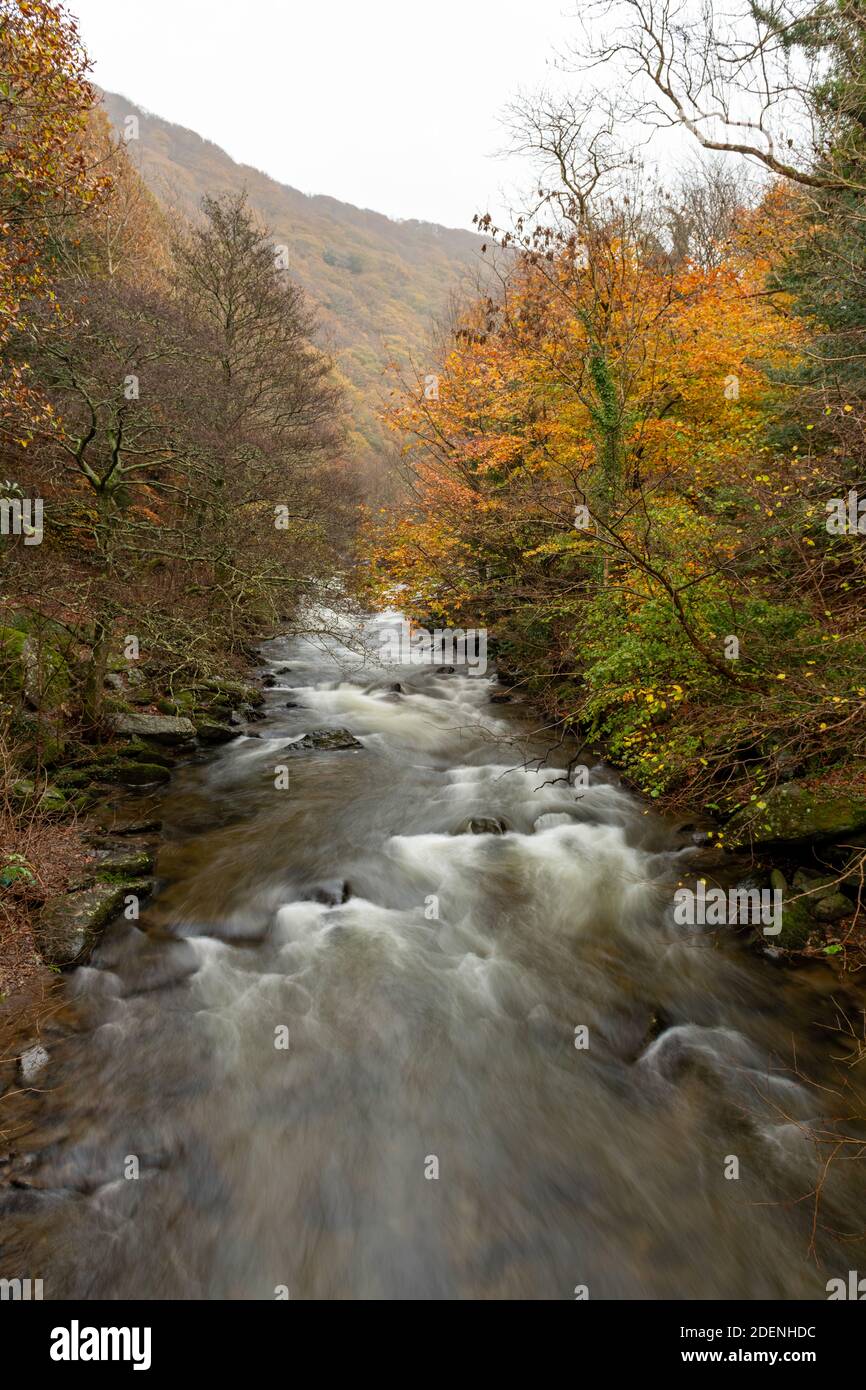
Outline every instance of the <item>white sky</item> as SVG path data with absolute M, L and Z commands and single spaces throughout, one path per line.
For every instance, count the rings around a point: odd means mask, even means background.
M 555 55 L 575 36 L 574 0 L 289 0 L 69 0 L 66 6 L 77 16 L 98 84 L 217 143 L 235 158 L 307 193 L 322 193 L 396 217 L 413 217 L 467 228 L 474 212 L 515 203 L 517 190 L 532 183 L 531 169 L 522 158 L 495 158 L 507 141 L 497 118 L 516 93 L 571 82 L 553 69 Z

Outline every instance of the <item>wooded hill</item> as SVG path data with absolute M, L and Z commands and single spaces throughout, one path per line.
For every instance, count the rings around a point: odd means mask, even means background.
M 333 351 L 347 387 L 353 439 L 364 474 L 375 479 L 387 438 L 377 415 L 393 383 L 385 374 L 391 360 L 411 371 L 411 362 L 423 374 L 430 351 L 431 328 L 463 281 L 469 288 L 484 268 L 480 256 L 481 238 L 474 233 L 419 221 L 397 221 L 324 195 L 309 196 L 231 158 L 221 148 L 192 131 L 147 112 L 122 95 L 106 92 L 102 98 L 112 124 L 122 133 L 127 116 L 137 116 L 139 140 L 130 142 L 130 152 L 146 182 L 162 202 L 187 214 L 197 209 L 203 195 L 247 189 L 250 203 L 273 231 L 275 240 L 289 246 L 289 272 L 318 308 L 321 344 Z

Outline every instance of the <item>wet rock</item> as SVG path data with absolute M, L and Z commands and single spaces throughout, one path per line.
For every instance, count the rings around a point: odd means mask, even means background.
M 508 827 L 505 821 L 501 818 L 471 817 L 461 823 L 453 833 L 458 834 L 502 834 L 507 833 Z
M 153 764 L 157 764 L 170 769 L 175 765 L 177 753 L 182 745 L 172 746 L 169 751 L 159 745 L 148 746 L 145 742 L 134 742 L 123 752 L 123 761 L 134 760 Z
M 119 836 L 156 833 L 161 832 L 163 823 L 160 819 L 144 819 L 146 820 L 135 821 L 114 828 L 113 833 Z
M 390 691 L 395 693 L 402 694 L 406 693 L 403 685 L 399 682 L 395 682 L 389 687 Z
M 29 1084 L 47 1065 L 49 1061 L 49 1054 L 42 1044 L 33 1044 L 22 1052 L 18 1065 L 18 1074 L 20 1082 L 25 1085 Z
M 184 716 L 159 715 L 134 713 L 114 715 L 110 722 L 117 733 L 131 737 L 146 737 L 158 743 L 171 745 L 185 742 L 195 736 L 196 730 L 190 719 Z
M 348 881 L 338 881 L 332 884 L 328 884 L 317 887 L 311 892 L 309 898 L 304 900 L 318 903 L 330 907 L 341 905 L 347 902 L 352 897 L 352 890 Z
M 49 900 L 38 917 L 34 929 L 36 944 L 42 958 L 49 965 L 64 967 L 86 961 L 101 931 L 112 917 L 122 908 L 127 885 L 101 883 L 80 891 L 71 893 Z
M 794 874 L 792 881 L 794 888 L 818 896 L 822 896 L 824 892 L 830 892 L 835 891 L 836 880 L 835 876 L 828 875 L 818 876 L 799 868 Z
M 728 866 L 732 863 L 737 863 L 724 850 L 710 845 L 706 848 L 698 849 L 691 853 L 686 861 L 690 872 L 711 872 Z
M 312 750 L 334 750 L 359 748 L 364 745 L 345 728 L 335 730 L 321 729 L 308 732 L 300 739 L 284 747 L 281 751 L 285 753 L 293 753 Z
M 569 825 L 574 824 L 574 820 L 572 816 L 566 813 L 545 813 L 538 817 L 533 824 L 533 830 L 536 832 L 542 831 L 564 825 Z
M 866 829 L 866 799 L 805 788 L 795 782 L 767 791 L 762 797 L 737 811 L 728 822 L 725 831 L 725 844 L 731 849 L 805 844 L 814 841 L 834 841 Z
M 170 769 L 162 764 L 150 763 L 139 761 L 117 763 L 113 768 L 109 767 L 104 774 L 108 780 L 116 781 L 126 786 L 135 787 L 149 786 L 167 782 L 170 778 Z
M 13 798 L 21 803 L 43 815 L 51 815 L 62 814 L 67 808 L 67 802 L 64 794 L 59 788 L 38 783 L 30 779 L 20 779 L 12 785 Z
M 95 866 L 97 872 L 109 872 L 116 875 L 125 875 L 140 876 L 148 873 L 154 868 L 155 854 L 146 848 L 124 845 L 113 849 L 108 848 L 97 851 Z
M 456 670 L 455 666 L 450 665 L 448 666 L 442 666 L 436 669 L 436 674 L 454 674 Z
M 783 874 L 778 870 L 774 870 L 771 875 L 771 887 L 782 892 L 782 910 L 781 931 L 770 937 L 759 931 L 761 941 L 768 941 L 778 948 L 785 951 L 799 951 L 805 948 L 814 925 L 811 914 L 804 898 L 791 894 Z
M 835 892 L 828 895 L 820 897 L 815 903 L 812 910 L 814 916 L 819 922 L 832 923 L 848 916 L 853 912 L 853 904 L 842 892 Z
M 227 724 L 215 721 L 203 720 L 196 725 L 197 735 L 201 742 L 208 744 L 217 744 L 227 742 L 239 737 L 239 729 L 231 727 Z
M 490 695 L 490 704 L 504 704 L 512 702 L 513 696 L 507 692 L 500 692 Z

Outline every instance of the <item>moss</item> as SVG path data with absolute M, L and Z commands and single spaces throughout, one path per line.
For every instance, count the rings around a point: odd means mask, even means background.
M 0 679 L 6 689 L 13 693 L 19 693 L 23 690 L 24 678 L 24 664 L 23 655 L 27 638 L 26 632 L 11 626 L 0 626 Z
M 118 763 L 111 771 L 111 780 L 115 780 L 127 786 L 143 786 L 168 781 L 171 773 L 167 767 L 159 763 L 140 762 Z
M 724 842 L 729 849 L 803 843 L 824 840 L 831 841 L 866 829 L 866 798 L 805 788 L 795 783 L 772 789 L 734 813 L 724 829 Z
M 0 626 L 0 679 L 7 690 L 25 698 L 37 708 L 54 708 L 68 699 L 71 688 L 71 677 L 65 657 L 51 641 L 48 625 L 41 623 L 36 633 L 19 626 Z
M 36 784 L 33 780 L 25 778 L 14 783 L 12 790 L 14 799 L 22 806 L 30 810 L 38 809 L 40 813 L 48 815 L 62 813 L 68 808 L 65 794 L 56 786 Z

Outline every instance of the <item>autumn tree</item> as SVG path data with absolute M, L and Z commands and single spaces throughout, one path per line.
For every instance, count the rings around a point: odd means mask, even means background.
M 288 247 L 278 246 L 253 215 L 243 194 L 204 199 L 201 221 L 179 236 L 175 245 L 179 299 L 185 313 L 202 327 L 197 357 L 202 380 L 194 413 L 208 445 L 203 467 L 207 480 L 207 507 L 202 512 L 221 596 L 233 623 L 244 621 L 244 609 L 265 591 L 282 592 L 283 608 L 294 605 L 293 593 L 319 568 L 315 553 L 323 541 L 322 511 L 329 506 L 326 473 L 336 465 L 341 441 L 341 396 L 329 359 L 313 344 L 314 319 L 287 268 Z M 251 549 L 263 559 L 254 585 L 243 558 Z
M 0 0 L 0 354 L 0 426 L 6 433 L 25 434 L 36 403 L 29 383 L 26 359 L 16 349 L 18 336 L 27 332 L 29 301 L 49 293 L 52 238 L 64 219 L 95 202 L 106 187 L 106 177 L 88 160 L 83 141 L 88 115 L 95 103 L 95 92 L 87 78 L 89 64 L 80 43 L 75 22 L 63 8 L 46 0 Z

